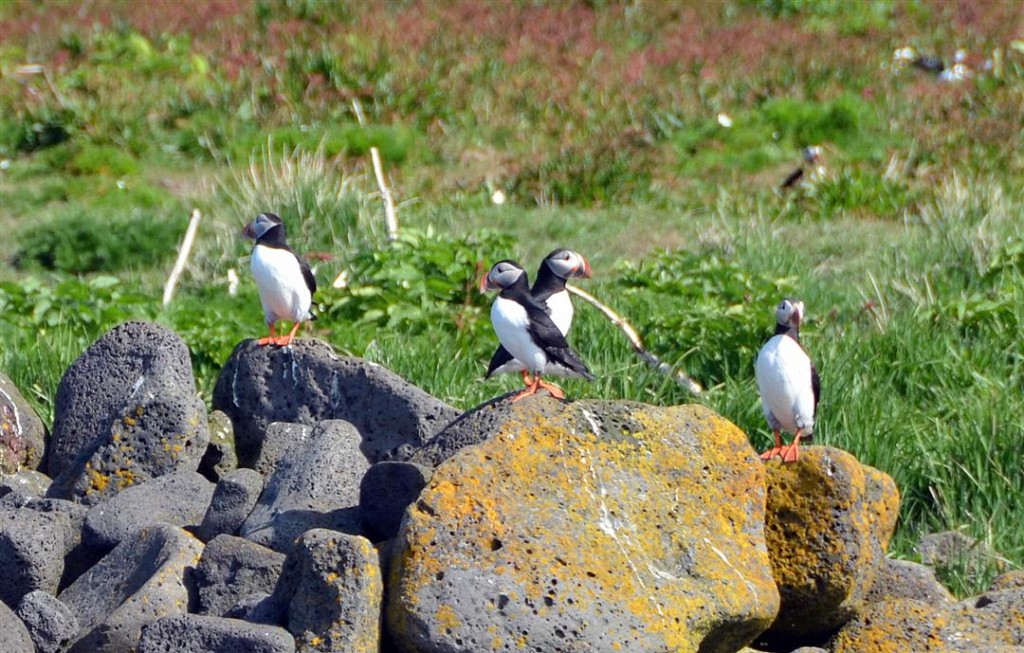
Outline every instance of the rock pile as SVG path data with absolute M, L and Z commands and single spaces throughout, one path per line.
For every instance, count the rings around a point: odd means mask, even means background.
M 177 335 L 155 324 L 129 323 L 114 329 L 88 349 L 60 381 L 52 438 L 11 383 L 0 375 L 0 648 L 11 653 L 292 652 L 608 651 L 732 653 L 739 650 L 861 652 L 865 651 L 1024 651 L 1024 581 L 1010 573 L 979 598 L 957 603 L 925 567 L 884 557 L 900 498 L 890 478 L 837 450 L 810 446 L 797 464 L 761 463 L 738 428 L 701 406 L 658 407 L 628 402 L 582 401 L 565 403 L 541 396 L 512 404 L 502 397 L 462 415 L 379 366 L 337 356 L 325 343 L 303 340 L 283 349 L 241 342 L 223 368 L 210 414 L 197 401 L 187 348 Z

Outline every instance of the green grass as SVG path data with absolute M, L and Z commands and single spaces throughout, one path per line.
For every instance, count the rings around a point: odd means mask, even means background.
M 486 317 L 490 299 L 472 290 L 475 279 L 497 258 L 517 258 L 530 269 L 556 244 L 584 252 L 596 272 L 583 286 L 630 319 L 652 351 L 709 387 L 699 400 L 736 422 L 759 449 L 769 442 L 753 378 L 753 356 L 771 330 L 772 310 L 781 295 L 798 295 L 810 311 L 804 338 L 823 376 L 823 397 L 816 441 L 840 447 L 893 476 L 904 494 L 893 553 L 911 558 L 919 534 L 946 528 L 963 529 L 1017 566 L 1024 564 L 1024 530 L 1007 518 L 1024 503 L 1018 445 L 1024 427 L 1019 332 L 1024 316 L 1023 168 L 1018 150 L 1024 54 L 1010 45 L 1019 16 L 1012 3 L 987 3 L 968 16 L 931 2 L 755 0 L 733 3 L 514 3 L 500 13 L 473 3 L 352 4 L 302 0 L 218 3 L 209 17 L 167 6 L 155 21 L 142 4 L 97 0 L 95 12 L 116 9 L 120 20 L 107 27 L 87 12 L 53 10 L 44 17 L 27 0 L 1 3 L 0 108 L 0 317 L 0 364 L 49 422 L 60 374 L 94 339 L 124 319 L 154 319 L 176 330 L 190 347 L 200 392 L 208 399 L 221 365 L 238 341 L 264 330 L 240 228 L 260 210 L 283 215 L 296 250 L 315 255 L 323 317 L 309 330 L 341 351 L 380 362 L 443 400 L 465 409 L 516 386 L 516 378 L 480 380 L 496 343 Z M 681 387 L 637 360 L 624 336 L 582 303 L 570 339 L 597 375 L 596 382 L 567 381 L 568 395 L 667 404 L 694 401 Z M 970 49 L 976 77 L 953 85 L 892 64 L 892 51 L 906 44 L 948 57 L 958 46 Z M 193 206 L 204 214 L 195 248 L 173 305 L 161 308 L 160 291 Z M 377 184 L 369 164 L 368 148 L 378 147 L 399 206 L 403 240 L 386 246 Z M 825 178 L 789 193 L 776 190 L 808 144 L 824 147 Z M 945 577 L 959 594 L 978 591 L 996 567 L 950 569 Z M 227 293 L 230 269 L 242 279 L 236 297 Z M 343 270 L 350 275 L 345 289 L 330 284 Z M 360 101 L 367 125 L 357 122 L 352 99 Z

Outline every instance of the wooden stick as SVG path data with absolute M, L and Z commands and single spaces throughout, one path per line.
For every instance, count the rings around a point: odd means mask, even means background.
M 194 208 L 182 243 L 179 249 L 178 256 L 164 289 L 162 302 L 165 307 L 169 304 L 172 298 L 176 284 L 183 270 L 195 237 L 199 222 L 201 218 L 201 212 Z
M 692 394 L 697 395 L 703 393 L 703 387 L 696 381 L 680 370 L 676 370 L 645 348 L 640 337 L 632 326 L 622 317 L 588 293 L 572 285 L 567 284 L 566 289 L 571 293 L 579 297 L 599 310 L 613 325 L 617 327 L 626 335 L 638 356 L 661 373 L 673 379 Z
M 392 193 L 386 182 L 379 150 L 376 146 L 370 146 L 372 164 L 384 207 L 389 242 L 394 242 L 398 237 L 398 222 Z M 357 98 L 353 98 L 353 107 L 358 121 L 361 126 L 365 125 L 365 117 L 360 103 Z

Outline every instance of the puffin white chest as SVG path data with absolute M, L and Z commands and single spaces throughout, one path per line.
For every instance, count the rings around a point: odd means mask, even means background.
M 572 323 L 574 313 L 574 309 L 568 291 L 563 290 L 548 297 L 545 303 L 549 311 L 549 315 L 552 321 L 558 329 L 563 335 L 567 335 Z
M 529 332 L 529 318 L 525 307 L 514 300 L 507 299 L 499 296 L 492 305 L 491 312 L 491 322 L 500 342 L 511 355 L 523 364 L 528 371 L 543 373 L 547 362 L 547 357 L 543 349 L 534 342 Z
M 282 319 L 295 322 L 308 320 L 312 297 L 304 278 L 299 262 L 295 255 L 283 249 L 258 245 L 253 250 L 251 261 L 251 268 L 258 287 L 261 301 L 268 324 Z
M 765 414 L 771 423 L 773 417 L 784 431 L 794 433 L 800 428 L 805 436 L 813 433 L 815 408 L 810 358 L 796 340 L 786 335 L 775 335 L 763 346 L 758 355 L 755 368 L 755 374 Z

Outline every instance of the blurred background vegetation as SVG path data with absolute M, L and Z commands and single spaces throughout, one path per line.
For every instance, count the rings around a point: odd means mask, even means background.
M 958 592 L 976 591 L 998 570 L 1024 564 L 1024 530 L 1011 519 L 1024 505 L 1020 450 L 1024 429 L 1020 329 L 1024 315 L 1024 238 L 1022 232 L 1024 53 L 1022 3 L 927 0 L 518 1 L 491 4 L 471 0 L 380 3 L 286 0 L 0 2 L 0 369 L 10 375 L 48 421 L 62 371 L 100 334 L 125 319 L 151 319 L 174 327 L 190 346 L 201 391 L 206 398 L 234 344 L 265 329 L 239 228 L 261 209 L 284 216 L 293 246 L 315 262 L 323 314 L 310 333 L 345 352 L 378 361 L 445 400 L 465 408 L 513 387 L 515 379 L 479 381 L 496 343 L 474 280 L 498 258 L 519 258 L 531 271 L 548 250 L 564 245 L 587 255 L 596 272 L 586 288 L 630 319 L 654 353 L 691 374 L 710 390 L 696 399 L 634 358 L 626 339 L 585 305 L 569 339 L 600 378 L 566 385 L 571 396 L 707 403 L 745 428 L 758 449 L 769 442 L 753 381 L 753 356 L 772 328 L 772 309 L 782 294 L 803 298 L 810 313 L 804 338 L 824 378 L 817 441 L 841 447 L 896 477 L 904 496 L 895 552 L 911 558 L 921 533 L 956 528 L 976 538 L 987 565 L 948 569 L 946 579 Z M 205 215 L 175 302 L 162 309 L 160 293 L 193 206 Z M 378 147 L 398 204 L 403 236 L 389 246 L 367 150 Z M 807 174 L 788 191 L 778 186 L 801 163 Z M 801 150 L 820 146 L 820 163 L 804 165 Z

